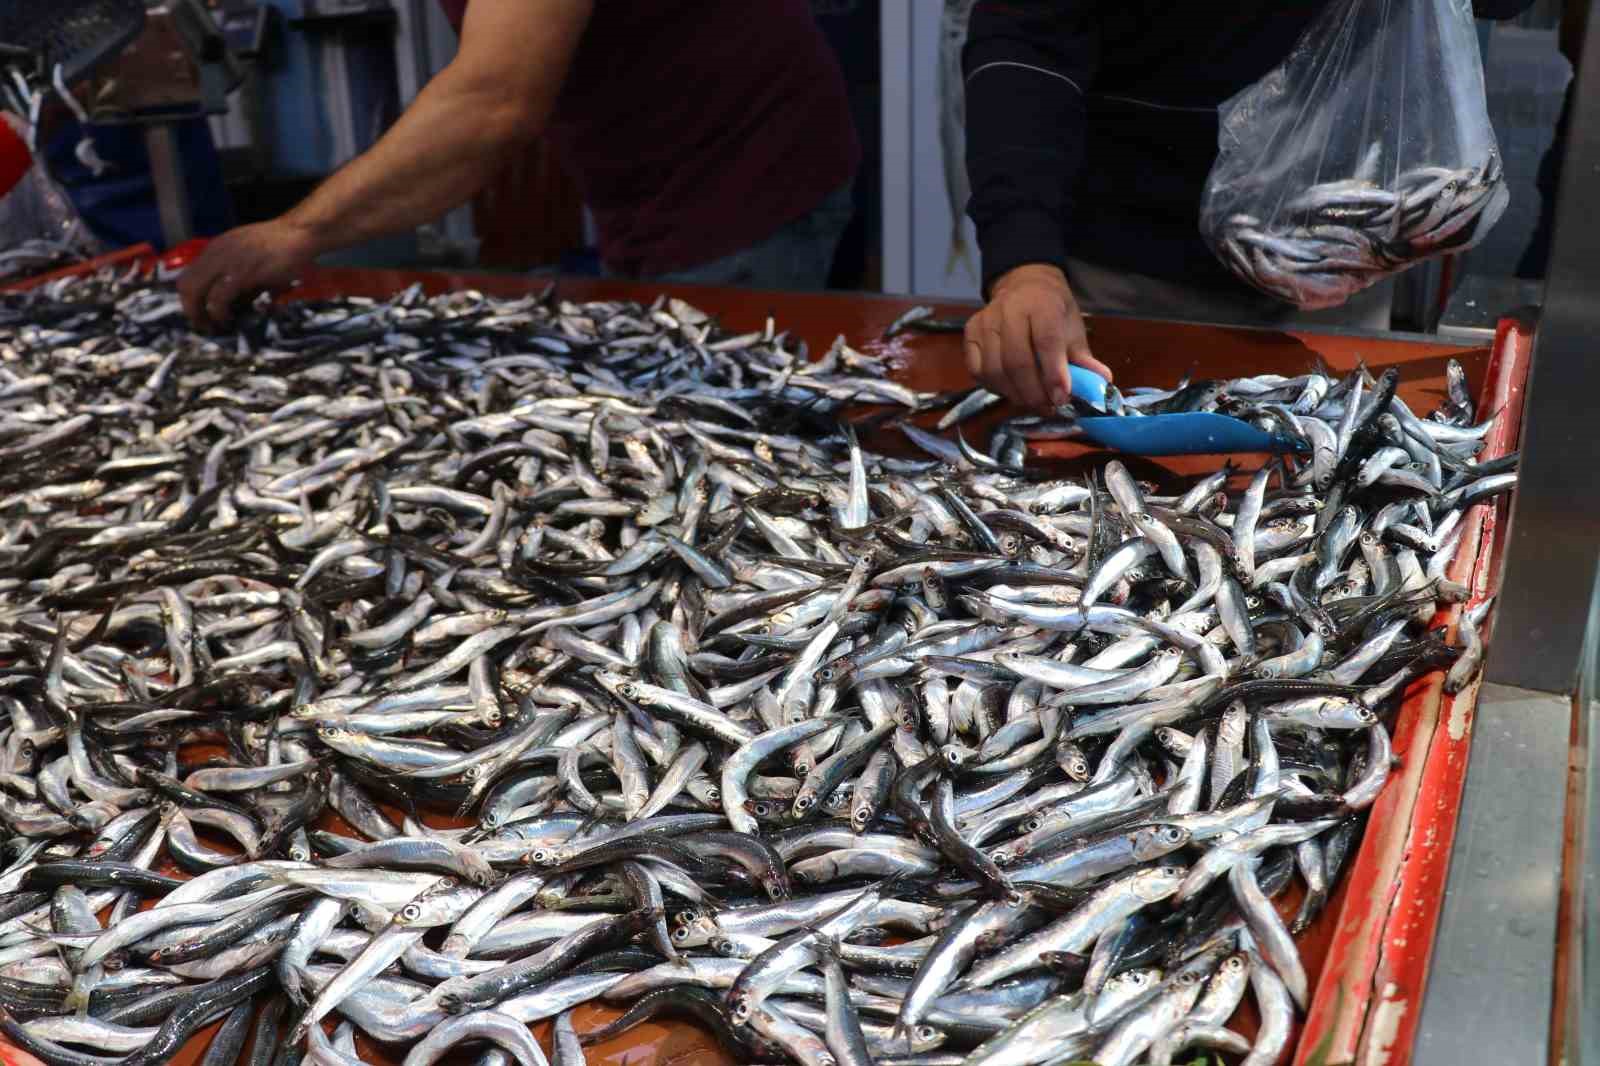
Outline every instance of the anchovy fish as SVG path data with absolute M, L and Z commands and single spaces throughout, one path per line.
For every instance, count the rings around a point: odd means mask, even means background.
M 1515 487 L 1514 460 L 1477 464 L 1486 429 L 1455 377 L 1441 418 L 1414 416 L 1383 378 L 1267 375 L 1128 392 L 1124 413 L 1217 408 L 1308 441 L 1238 486 L 1226 468 L 1190 483 L 1143 484 L 1120 462 L 1073 479 L 1027 465 L 1037 426 L 1012 425 L 994 455 L 921 429 L 878 435 L 844 418 L 863 401 L 920 416 L 956 399 L 913 391 L 842 339 L 815 361 L 778 323 L 737 335 L 682 300 L 569 302 L 552 293 L 505 299 L 470 291 L 256 305 L 227 336 L 190 334 L 169 279 L 111 270 L 0 298 L 0 825 L 0 1035 L 53 1066 L 164 1062 L 205 1025 L 226 1018 L 212 1060 L 288 1058 L 353 1062 L 352 1026 L 426 1064 L 476 1042 L 490 1061 L 544 1062 L 527 1025 L 556 1018 L 555 1060 L 581 1061 L 581 1003 L 603 1000 L 624 1009 L 605 1037 L 652 1018 L 691 1018 L 742 1062 L 1168 1062 L 1188 1048 L 1245 1048 L 1226 1027 L 1249 989 L 1264 1020 L 1251 1061 L 1274 1061 L 1310 994 L 1295 939 L 1323 909 L 1392 770 L 1396 695 L 1421 674 L 1448 668 L 1451 690 L 1468 687 L 1481 661 L 1491 599 L 1442 579 L 1475 509 Z M 1297 876 L 1307 888 L 1292 924 L 1272 903 Z M 880 454 L 873 442 L 905 435 L 930 458 Z M 1454 629 L 1426 627 L 1445 600 L 1466 603 Z M 951 426 L 993 402 L 975 393 L 952 408 Z

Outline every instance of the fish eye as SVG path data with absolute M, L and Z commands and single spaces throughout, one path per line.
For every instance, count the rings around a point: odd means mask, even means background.
M 632 682 L 623 682 L 617 686 L 619 694 L 626 698 L 631 699 L 635 698 L 638 692 L 637 686 Z
M 691 933 L 687 926 L 681 926 L 674 930 L 672 934 L 674 940 L 682 941 L 687 939 Z
M 406 921 L 417 921 L 422 915 L 422 911 L 421 907 L 413 903 L 406 906 L 401 912 L 401 918 Z
M 1172 826 L 1168 826 L 1163 830 L 1163 834 L 1166 840 L 1175 843 L 1180 843 L 1184 839 L 1185 833 L 1180 827 Z
M 802 811 L 808 810 L 812 806 L 814 801 L 810 795 L 802 795 L 797 798 L 795 802 L 795 806 L 797 810 Z
M 938 1031 L 929 1026 L 917 1026 L 916 1033 L 917 1038 L 922 1041 L 930 1041 L 936 1039 L 939 1035 Z

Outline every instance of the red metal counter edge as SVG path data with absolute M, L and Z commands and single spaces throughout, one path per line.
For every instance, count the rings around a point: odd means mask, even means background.
M 125 248 L 50 272 L 0 286 L 0 291 L 28 291 L 60 278 L 89 274 L 108 266 L 119 266 L 146 261 L 155 255 L 154 249 L 147 243 Z
M 0 291 L 27 291 L 63 277 L 88 275 L 108 266 L 128 266 L 136 263 L 145 267 L 158 263 L 173 269 L 187 265 L 210 243 L 207 238 L 197 238 L 179 245 L 165 253 L 159 253 L 147 243 L 130 246 L 66 267 L 7 285 L 0 285 Z
M 1348 879 L 1345 900 L 1294 1061 L 1297 1066 L 1314 1066 L 1312 1052 L 1326 1042 L 1325 1063 L 1355 1062 L 1359 1066 L 1405 1066 L 1411 1060 L 1461 802 L 1478 690 L 1476 683 L 1454 697 L 1443 694 L 1440 674 L 1415 684 L 1397 719 L 1394 748 L 1404 762 L 1370 812 L 1368 829 Z M 1483 454 L 1491 459 L 1513 450 L 1520 436 L 1522 403 L 1532 345 L 1532 332 L 1507 318 L 1498 326 L 1480 409 L 1501 411 Z M 1496 539 L 1505 504 L 1479 506 L 1449 575 L 1470 585 L 1472 605 L 1480 602 L 1496 588 L 1501 564 Z M 1453 624 L 1460 608 L 1434 624 Z

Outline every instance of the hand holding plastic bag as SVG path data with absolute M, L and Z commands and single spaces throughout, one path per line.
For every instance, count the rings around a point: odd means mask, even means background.
M 1350 295 L 1425 258 L 1463 250 L 1479 242 L 1502 214 L 1509 198 L 1484 96 L 1482 68 L 1470 0 L 1334 0 L 1307 30 L 1283 64 L 1220 107 L 1219 155 L 1203 193 L 1200 221 L 1203 236 L 1218 258 L 1245 282 L 1306 310 L 1339 305 Z

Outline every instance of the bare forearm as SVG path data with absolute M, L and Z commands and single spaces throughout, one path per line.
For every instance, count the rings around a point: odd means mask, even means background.
M 425 224 L 467 200 L 491 178 L 508 149 L 539 134 L 547 120 L 591 11 L 593 0 L 473 0 L 467 11 L 457 58 L 427 85 L 393 127 L 374 147 L 339 171 L 284 219 L 318 253 Z
M 317 254 L 406 230 L 431 221 L 469 199 L 492 177 L 507 149 L 539 131 L 519 126 L 528 117 L 519 110 L 483 97 L 474 87 L 453 84 L 448 69 L 428 85 L 380 142 L 337 172 L 284 218 L 306 233 Z
M 219 238 L 185 271 L 179 287 L 186 314 L 203 330 L 228 322 L 238 301 L 253 292 L 290 284 L 320 253 L 415 227 L 464 202 L 486 183 L 509 148 L 537 134 L 547 121 L 592 10 L 593 0 L 473 0 L 466 14 L 458 55 L 425 89 L 377 145 L 334 175 L 297 208 L 280 218 L 235 229 Z

